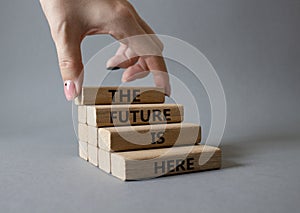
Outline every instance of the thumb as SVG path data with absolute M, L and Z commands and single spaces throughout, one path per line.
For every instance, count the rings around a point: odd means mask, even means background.
M 57 36 L 55 40 L 54 40 L 56 47 L 58 57 L 58 61 L 61 73 L 62 78 L 64 83 L 64 92 L 67 100 L 70 101 L 76 98 L 80 94 L 82 86 L 84 74 L 82 60 L 80 44 L 81 44 L 81 39 L 78 39 L 67 36 Z

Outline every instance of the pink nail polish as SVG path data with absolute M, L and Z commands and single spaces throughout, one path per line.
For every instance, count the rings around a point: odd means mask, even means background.
M 68 101 L 72 101 L 76 96 L 76 89 L 75 85 L 73 81 L 67 80 L 69 81 L 65 81 L 64 84 L 64 90 L 66 98 Z

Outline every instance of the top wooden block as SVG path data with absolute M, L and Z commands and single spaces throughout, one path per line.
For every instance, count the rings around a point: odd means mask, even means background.
M 148 87 L 83 87 L 81 93 L 79 97 L 75 99 L 75 105 L 97 105 L 118 104 L 135 104 L 158 103 L 164 103 L 165 99 L 164 88 Z

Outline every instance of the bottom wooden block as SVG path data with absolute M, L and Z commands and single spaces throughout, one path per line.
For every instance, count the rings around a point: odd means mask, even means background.
M 79 141 L 79 146 L 78 144 L 79 148 L 79 156 L 83 159 L 87 161 L 88 159 L 88 143 L 86 142 Z
M 95 146 L 88 144 L 88 161 L 95 166 L 98 166 L 98 148 Z
M 111 171 L 111 153 L 103 150 L 102 149 L 98 149 L 98 164 L 99 168 L 108 173 L 112 172 Z
M 123 180 L 137 180 L 162 176 L 179 174 L 207 170 L 217 169 L 221 168 L 221 150 L 215 147 L 200 145 L 193 146 L 190 146 L 145 150 L 115 153 L 111 153 L 111 174 Z M 199 164 L 199 157 L 201 161 Z

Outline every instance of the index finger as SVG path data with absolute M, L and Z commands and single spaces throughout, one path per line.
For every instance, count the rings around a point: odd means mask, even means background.
M 166 95 L 169 96 L 171 95 L 171 90 L 168 72 L 167 73 L 167 68 L 164 60 L 162 56 L 143 56 L 143 58 L 147 66 L 149 71 L 153 74 L 154 81 L 156 86 L 162 88 L 164 88 L 165 92 Z

